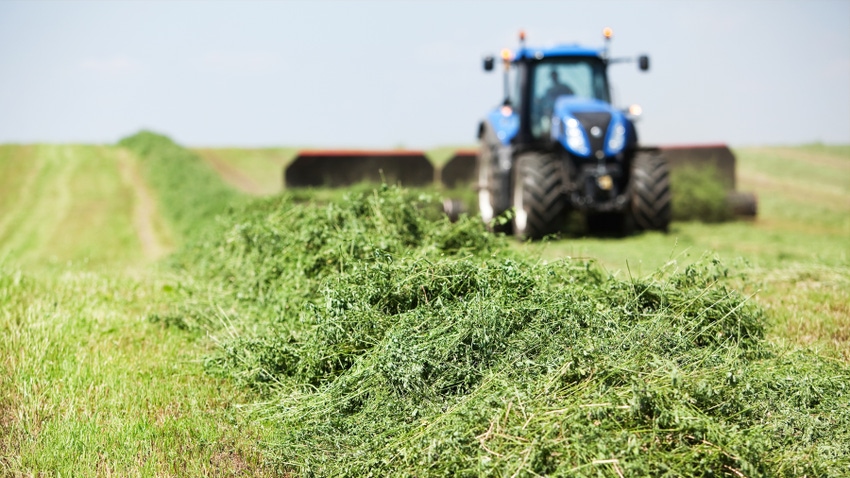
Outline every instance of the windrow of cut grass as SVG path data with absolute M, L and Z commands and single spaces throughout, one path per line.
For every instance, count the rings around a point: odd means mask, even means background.
M 205 362 L 207 370 L 265 393 L 256 418 L 273 422 L 275 432 L 266 449 L 281 470 L 307 476 L 842 476 L 850 465 L 850 368 L 844 363 L 804 351 L 771 345 L 763 339 L 764 318 L 760 308 L 728 286 L 729 271 L 711 259 L 681 269 L 661 270 L 648 277 L 617 279 L 586 261 L 544 261 L 487 233 L 477 219 L 463 218 L 455 224 L 440 216 L 435 197 L 384 187 L 323 206 L 293 201 L 288 195 L 258 200 L 231 210 L 205 240 L 189 242 L 173 262 L 195 277 L 171 309 L 148 318 L 180 329 L 213 331 L 221 346 Z
M 117 144 L 130 150 L 140 158 L 143 175 L 157 195 L 162 212 L 180 239 L 186 239 L 202 235 L 214 221 L 215 216 L 242 199 L 242 195 L 230 187 L 197 155 L 177 144 L 168 137 L 148 131 L 143 131 L 123 139 Z

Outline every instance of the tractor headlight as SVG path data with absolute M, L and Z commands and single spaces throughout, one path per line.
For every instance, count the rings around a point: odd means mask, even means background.
M 579 121 L 574 118 L 567 118 L 565 122 L 566 143 L 569 150 L 575 154 L 582 156 L 588 156 L 590 153 L 590 149 L 588 141 Z
M 624 148 L 626 141 L 626 126 L 623 117 L 615 116 L 612 120 L 605 143 L 606 155 L 610 156 L 620 153 Z

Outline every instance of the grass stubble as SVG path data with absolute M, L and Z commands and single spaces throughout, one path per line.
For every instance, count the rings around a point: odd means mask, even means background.
M 204 374 L 196 356 L 210 350 L 201 340 L 171 332 L 144 319 L 150 308 L 169 302 L 174 281 L 152 276 L 125 277 L 103 273 L 71 271 L 62 274 L 11 272 L 7 268 L 0 278 L 0 392 L 0 475 L 109 476 L 224 476 L 262 469 L 254 445 L 255 433 L 241 425 L 232 403 L 245 402 L 247 396 L 230 384 Z

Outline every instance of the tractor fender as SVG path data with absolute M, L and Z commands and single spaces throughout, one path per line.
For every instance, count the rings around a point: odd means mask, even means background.
M 496 140 L 503 145 L 508 146 L 519 131 L 519 126 L 520 122 L 518 114 L 508 107 L 501 107 L 491 111 L 479 126 L 479 139 L 491 132 Z

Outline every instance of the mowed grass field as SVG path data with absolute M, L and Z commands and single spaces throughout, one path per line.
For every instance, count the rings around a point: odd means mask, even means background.
M 160 256 L 170 245 L 149 193 L 147 202 L 134 200 L 140 194 L 145 195 L 135 159 L 124 151 L 102 146 L 44 146 L 0 146 L 0 212 L 0 260 L 12 259 L 20 264 L 69 266 L 89 268 L 139 265 L 147 261 L 146 252 Z M 151 234 L 139 236 L 136 228 L 147 228 Z
M 157 261 L 172 249 L 174 239 L 142 174 L 138 158 L 123 147 L 71 145 L 0 145 L 0 476 L 225 476 L 259 472 L 254 431 L 244 429 L 234 406 L 247 401 L 233 385 L 204 374 L 199 359 L 211 348 L 210 342 L 175 333 L 147 320 L 146 316 L 171 301 L 181 281 L 157 268 Z
M 124 147 L 81 145 L 0 145 L 0 475 L 129 476 L 245 476 L 269 474 L 259 445 L 269 436 L 268 423 L 244 413 L 257 397 L 228 380 L 205 374 L 202 361 L 217 345 L 206 335 L 163 325 L 147 319 L 205 288 L 162 264 L 182 239 L 164 217 L 171 206 L 160 201 L 142 159 Z M 669 234 L 647 234 L 621 239 L 577 238 L 513 246 L 549 262 L 566 257 L 591 259 L 618 277 L 646 277 L 665 270 L 678 270 L 706 255 L 717 255 L 729 270 L 730 282 L 766 310 L 769 340 L 812 348 L 843 362 L 850 361 L 850 147 L 807 146 L 739 149 L 739 189 L 755 192 L 759 198 L 759 216 L 754 220 L 718 224 L 674 223 Z M 253 195 L 273 194 L 279 190 L 283 165 L 294 156 L 294 150 L 198 149 L 197 153 L 231 185 Z M 220 311 L 216 320 L 228 321 L 228 311 Z

